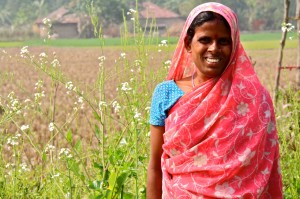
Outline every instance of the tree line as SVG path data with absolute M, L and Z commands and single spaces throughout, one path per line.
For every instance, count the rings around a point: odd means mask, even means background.
M 88 14 L 88 8 L 93 4 L 94 11 L 99 17 L 101 23 L 105 24 L 114 23 L 123 23 L 123 13 L 126 13 L 131 8 L 136 9 L 136 0 L 54 0 L 0 0 L 0 27 L 5 28 L 14 28 L 32 25 L 36 19 L 45 17 L 47 14 L 64 5 L 75 12 Z M 216 0 L 216 2 L 220 2 L 232 8 L 237 13 L 241 30 L 279 30 L 283 19 L 283 13 L 284 1 L 282 0 Z M 200 4 L 209 1 L 203 0 L 138 0 L 138 2 L 149 1 L 162 7 L 167 8 L 185 17 L 186 17 L 192 8 Z M 291 5 L 290 16 L 294 16 L 295 1 L 291 1 Z

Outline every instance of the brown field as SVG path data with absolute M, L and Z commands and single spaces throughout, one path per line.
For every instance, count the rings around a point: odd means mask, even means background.
M 37 142 L 41 146 L 48 142 L 51 136 L 48 130 L 48 125 L 50 121 L 54 120 L 57 125 L 64 129 L 72 129 L 74 137 L 74 142 L 79 139 L 85 140 L 84 144 L 90 145 L 94 145 L 97 141 L 94 135 L 92 122 L 93 115 L 91 109 L 86 109 L 80 110 L 78 115 L 69 122 L 76 99 L 75 95 L 67 95 L 65 86 L 61 83 L 57 89 L 57 94 L 55 102 L 55 113 L 53 116 L 53 101 L 54 87 L 51 82 L 51 79 L 33 66 L 26 63 L 19 56 L 20 52 L 20 48 L 5 48 L 6 53 L 0 51 L 0 95 L 0 99 L 3 103 L 10 92 L 14 91 L 20 100 L 23 101 L 28 98 L 33 99 L 35 83 L 40 79 L 44 80 L 45 86 L 44 88 L 46 97 L 43 100 L 43 108 L 34 115 L 24 112 L 21 119 L 15 121 L 22 121 L 30 125 L 32 133 L 36 133 L 35 138 Z M 97 91 L 94 90 L 99 70 L 99 62 L 98 57 L 102 55 L 107 56 L 104 64 L 106 75 L 106 97 L 112 99 L 120 82 L 129 81 L 128 73 L 123 70 L 120 58 L 121 48 L 105 48 L 103 51 L 99 48 L 44 48 L 40 47 L 30 48 L 29 46 L 28 50 L 37 57 L 41 52 L 45 52 L 52 58 L 55 51 L 57 57 L 61 64 L 61 70 L 65 74 L 67 79 L 71 80 L 74 84 L 86 92 L 91 92 L 87 95 L 92 98 L 97 96 Z M 255 69 L 260 79 L 270 92 L 274 89 L 276 67 L 278 60 L 279 50 L 252 50 L 247 52 L 255 64 Z M 162 63 L 172 57 L 172 49 L 167 52 L 159 54 L 156 49 L 148 53 L 148 64 L 145 65 L 154 70 L 162 67 Z M 284 53 L 283 65 L 296 65 L 297 49 L 286 49 Z M 295 81 L 295 71 L 282 70 L 281 87 L 285 87 L 291 84 Z M 15 133 L 17 129 L 16 125 L 10 122 L 5 124 L 0 130 L 10 129 L 2 133 L 7 134 Z M 161 81 L 164 74 L 149 82 L 149 90 L 151 91 L 157 82 Z M 126 57 L 130 60 L 134 60 L 136 55 L 137 51 L 133 49 L 126 53 Z M 91 101 L 97 108 L 97 101 L 92 99 Z M 28 151 L 28 157 L 32 156 L 33 151 Z M 56 143 L 61 139 L 57 138 Z M 22 122 L 17 125 L 22 125 Z

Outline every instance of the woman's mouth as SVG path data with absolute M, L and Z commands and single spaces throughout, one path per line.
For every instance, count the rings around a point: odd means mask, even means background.
M 208 57 L 204 59 L 209 63 L 217 63 L 222 59 L 218 58 L 211 58 Z

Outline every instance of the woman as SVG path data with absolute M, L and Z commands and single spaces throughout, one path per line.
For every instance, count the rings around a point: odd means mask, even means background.
M 147 198 L 165 198 L 169 199 L 186 198 L 282 198 L 282 186 L 279 162 L 279 148 L 273 108 L 271 99 L 268 93 L 259 81 L 250 61 L 241 44 L 236 14 L 230 8 L 218 3 L 205 3 L 193 9 L 187 19 L 174 54 L 167 80 L 156 87 L 153 95 L 150 120 L 151 128 L 151 148 L 148 172 Z

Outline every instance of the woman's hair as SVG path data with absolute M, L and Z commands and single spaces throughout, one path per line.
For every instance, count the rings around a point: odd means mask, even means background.
M 185 43 L 186 45 L 190 44 L 194 36 L 196 27 L 198 27 L 205 23 L 205 22 L 212 21 L 218 19 L 216 20 L 221 20 L 228 29 L 230 30 L 230 26 L 224 17 L 219 14 L 215 13 L 211 11 L 205 11 L 200 13 L 199 13 L 192 22 L 189 28 L 188 28 L 185 40 Z

